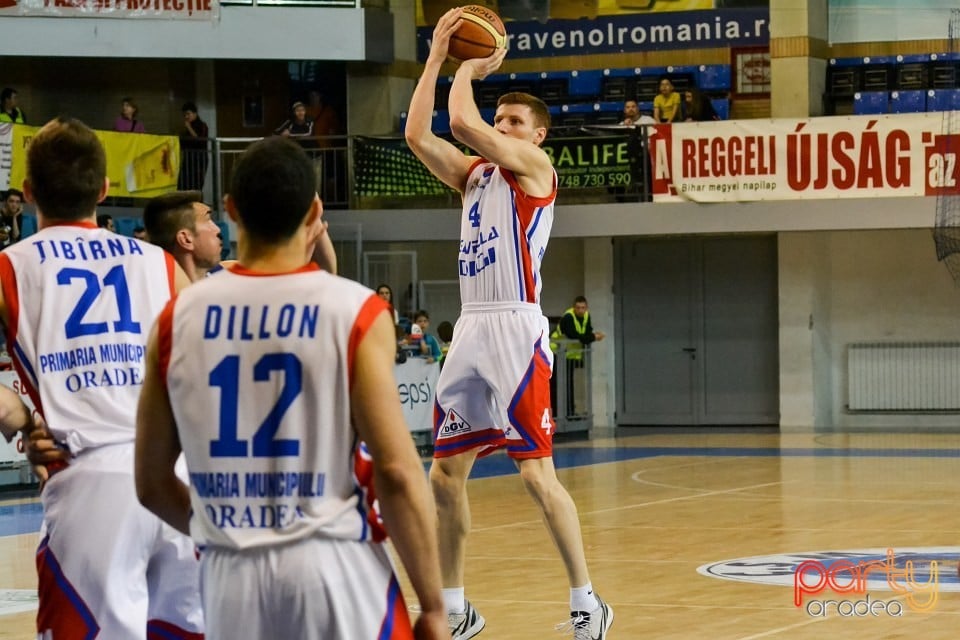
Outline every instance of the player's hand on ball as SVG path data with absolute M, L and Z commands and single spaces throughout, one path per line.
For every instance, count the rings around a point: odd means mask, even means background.
M 492 55 L 486 58 L 475 58 L 464 62 L 463 65 L 470 65 L 473 80 L 482 80 L 499 69 L 505 58 L 507 51 L 505 48 L 498 48 Z
M 441 63 L 447 61 L 449 44 L 451 35 L 458 29 L 461 19 L 461 11 L 460 7 L 455 7 L 447 11 L 440 19 L 434 29 L 429 56 L 429 60 Z

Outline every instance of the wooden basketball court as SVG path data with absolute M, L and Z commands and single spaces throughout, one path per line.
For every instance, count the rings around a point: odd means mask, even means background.
M 750 431 L 730 433 L 672 431 L 623 435 L 557 445 L 556 458 L 560 476 L 578 504 L 595 589 L 616 609 L 610 639 L 666 638 L 954 638 L 960 624 L 957 571 L 960 548 L 960 514 L 955 490 L 960 472 L 960 434 L 783 435 Z M 508 459 L 495 455 L 481 462 L 469 487 L 474 521 L 468 547 L 467 596 L 488 621 L 480 639 L 519 640 L 560 637 L 554 627 L 566 620 L 567 587 L 561 564 Z M 38 513 L 33 500 L 0 498 L 0 638 L 34 638 L 34 612 L 4 614 L 22 594 L 8 590 L 37 588 L 33 561 Z M 897 559 L 916 558 L 915 585 L 898 594 L 869 583 L 865 593 L 804 593 L 804 607 L 794 607 L 793 570 L 800 557 L 861 560 L 891 547 Z M 916 612 L 909 604 L 922 587 L 934 600 L 931 612 Z M 940 561 L 936 583 L 925 572 L 929 557 Z M 857 614 L 867 596 L 879 615 Z M 823 616 L 809 601 L 833 601 Z M 850 571 L 837 573 L 837 585 L 849 584 Z M 703 574 L 737 575 L 741 582 Z

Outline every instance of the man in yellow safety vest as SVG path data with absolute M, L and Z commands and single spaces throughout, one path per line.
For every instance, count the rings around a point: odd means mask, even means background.
M 587 299 L 583 296 L 577 296 L 574 301 L 574 305 L 565 311 L 557 327 L 551 335 L 553 340 L 566 339 L 580 343 L 569 345 L 566 350 L 567 372 L 567 416 L 575 416 L 574 405 L 574 386 L 573 379 L 574 369 L 583 367 L 583 350 L 582 345 L 588 345 L 596 341 L 604 340 L 605 333 L 593 330 L 590 320 Z M 556 351 L 555 343 L 551 343 L 552 348 Z

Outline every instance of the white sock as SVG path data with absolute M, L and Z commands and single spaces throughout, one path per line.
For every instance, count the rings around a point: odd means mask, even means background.
M 585 586 L 570 589 L 570 611 L 591 612 L 599 607 L 599 602 L 593 591 L 592 583 L 588 582 Z
M 446 609 L 448 614 L 464 614 L 466 609 L 465 596 L 465 589 L 461 587 L 459 588 L 442 589 L 442 594 Z

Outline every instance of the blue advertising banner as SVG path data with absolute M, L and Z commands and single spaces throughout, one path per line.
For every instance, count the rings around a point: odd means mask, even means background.
M 721 9 L 664 13 L 605 15 L 592 19 L 566 20 L 551 19 L 544 23 L 533 21 L 510 22 L 506 24 L 509 58 L 535 58 L 557 56 L 639 52 L 657 50 L 699 49 L 721 47 L 767 45 L 769 41 L 769 7 L 741 9 Z M 419 62 L 426 61 L 433 30 L 432 25 L 417 28 L 417 53 Z

